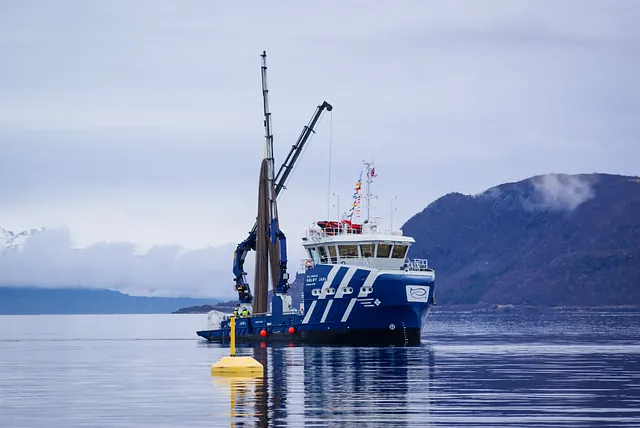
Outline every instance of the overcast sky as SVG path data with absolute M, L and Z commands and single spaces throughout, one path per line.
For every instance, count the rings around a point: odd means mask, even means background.
M 376 160 L 378 215 L 388 224 L 390 197 L 397 196 L 394 224 L 398 226 L 438 197 L 450 192 L 477 193 L 498 184 L 540 174 L 602 172 L 639 175 L 640 145 L 640 1 L 460 1 L 318 2 L 274 1 L 266 2 L 154 1 L 101 1 L 3 2 L 0 6 L 0 226 L 16 231 L 38 226 L 69 228 L 68 246 L 81 248 L 105 241 L 129 242 L 142 252 L 154 245 L 179 245 L 191 250 L 234 243 L 244 239 L 256 216 L 257 177 L 264 146 L 259 54 L 268 52 L 269 80 L 276 163 L 280 164 L 318 104 L 327 99 L 335 109 L 325 115 L 278 205 L 293 257 L 299 257 L 304 226 L 328 215 L 329 142 L 332 150 L 331 192 L 338 193 L 344 211 L 364 159 Z M 223 262 L 231 268 L 232 253 Z

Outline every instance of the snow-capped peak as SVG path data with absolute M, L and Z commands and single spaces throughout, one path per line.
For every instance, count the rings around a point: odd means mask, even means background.
M 5 229 L 0 226 L 0 251 L 11 249 L 18 249 L 22 247 L 27 239 L 31 236 L 44 230 L 44 228 L 30 229 L 24 230 L 18 233 L 13 232 Z

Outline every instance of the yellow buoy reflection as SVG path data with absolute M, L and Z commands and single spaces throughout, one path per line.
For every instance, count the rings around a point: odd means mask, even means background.
M 265 415 L 259 410 L 263 408 L 262 402 L 266 400 L 264 388 L 264 380 L 262 377 L 242 376 L 233 376 L 215 376 L 212 380 L 213 385 L 223 390 L 228 390 L 230 394 L 230 406 L 229 408 L 232 426 L 236 418 L 244 419 L 245 418 L 256 418 L 259 420 Z

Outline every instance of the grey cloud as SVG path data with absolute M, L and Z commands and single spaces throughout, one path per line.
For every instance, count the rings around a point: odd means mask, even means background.
M 104 288 L 117 290 L 135 295 L 211 297 L 234 298 L 234 290 L 231 270 L 233 246 L 213 247 L 195 250 L 186 250 L 178 246 L 156 246 L 143 253 L 138 252 L 133 244 L 121 242 L 97 243 L 81 250 L 72 248 L 69 229 L 48 229 L 29 237 L 21 248 L 11 248 L 0 252 L 0 285 L 52 287 L 69 287 Z M 253 263 L 249 262 L 247 266 L 250 270 Z
M 164 134 L 157 131 L 113 131 L 90 132 L 61 131 L 45 133 L 23 132 L 0 133 L 3 140 L 11 143 L 0 144 L 0 174 L 4 179 L 0 180 L 0 190 L 4 196 L 4 203 L 9 202 L 8 198 L 14 193 L 46 191 L 56 190 L 70 192 L 89 183 L 96 191 L 107 187 L 146 186 L 150 184 L 158 188 L 180 188 L 197 183 L 206 188 L 222 183 L 235 172 L 241 163 L 261 160 L 260 141 L 251 142 L 249 137 L 236 136 L 228 139 L 223 135 Z M 248 153 L 240 161 L 237 151 L 244 149 Z M 235 141 L 228 146 L 225 141 Z M 255 150 L 248 150 L 252 144 Z
M 637 174 L 640 99 L 638 43 L 640 7 L 637 2 L 541 1 L 434 2 L 412 1 L 382 4 L 329 1 L 309 12 L 308 5 L 297 2 L 273 2 L 266 8 L 206 2 L 99 3 L 63 2 L 35 7 L 23 2 L 5 6 L 0 17 L 0 55 L 10 60 L 0 62 L 0 221 L 29 227 L 47 225 L 53 215 L 80 236 L 102 229 L 101 241 L 116 233 L 100 213 L 121 211 L 118 239 L 168 242 L 167 230 L 182 230 L 184 235 L 208 243 L 237 242 L 244 237 L 254 216 L 257 173 L 262 152 L 263 136 L 258 54 L 265 48 L 269 54 L 270 88 L 277 161 L 282 160 L 316 105 L 326 99 L 333 104 L 333 191 L 341 194 L 344 208 L 363 159 L 375 158 L 381 175 L 373 187 L 380 197 L 378 214 L 387 215 L 388 197 L 398 195 L 396 223 L 423 209 L 429 202 L 451 191 L 473 194 L 500 183 L 556 171 L 569 173 L 598 172 Z M 283 225 L 293 242 L 313 217 L 326 216 L 329 115 L 325 117 L 280 203 Z M 162 206 L 162 215 L 136 214 L 139 206 Z M 198 222 L 181 205 L 207 211 Z M 92 205 L 92 216 L 79 214 L 80 204 Z M 204 233 L 219 226 L 229 233 Z M 214 208 L 202 206 L 205 199 L 215 201 Z M 109 197 L 126 192 L 127 200 Z

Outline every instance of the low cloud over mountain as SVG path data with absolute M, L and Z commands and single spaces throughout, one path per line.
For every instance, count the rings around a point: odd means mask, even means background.
M 136 251 L 135 245 L 124 242 L 106 242 L 79 249 L 73 248 L 69 229 L 40 229 L 26 233 L 14 233 L 3 229 L 0 240 L 0 286 L 33 286 L 51 288 L 76 287 L 112 289 L 134 295 L 159 296 L 224 297 L 234 297 L 233 276 L 231 271 L 234 245 L 229 245 L 192 250 L 185 250 L 178 246 L 156 246 L 141 254 Z M 23 238 L 19 245 L 15 238 L 17 235 Z M 249 260 L 247 268 L 252 269 Z
M 531 179 L 532 184 L 537 193 L 534 198 L 533 207 L 537 208 L 564 211 L 571 211 L 587 200 L 595 196 L 593 186 L 597 180 L 597 175 L 577 175 L 555 174 L 547 174 L 549 175 L 538 176 Z

